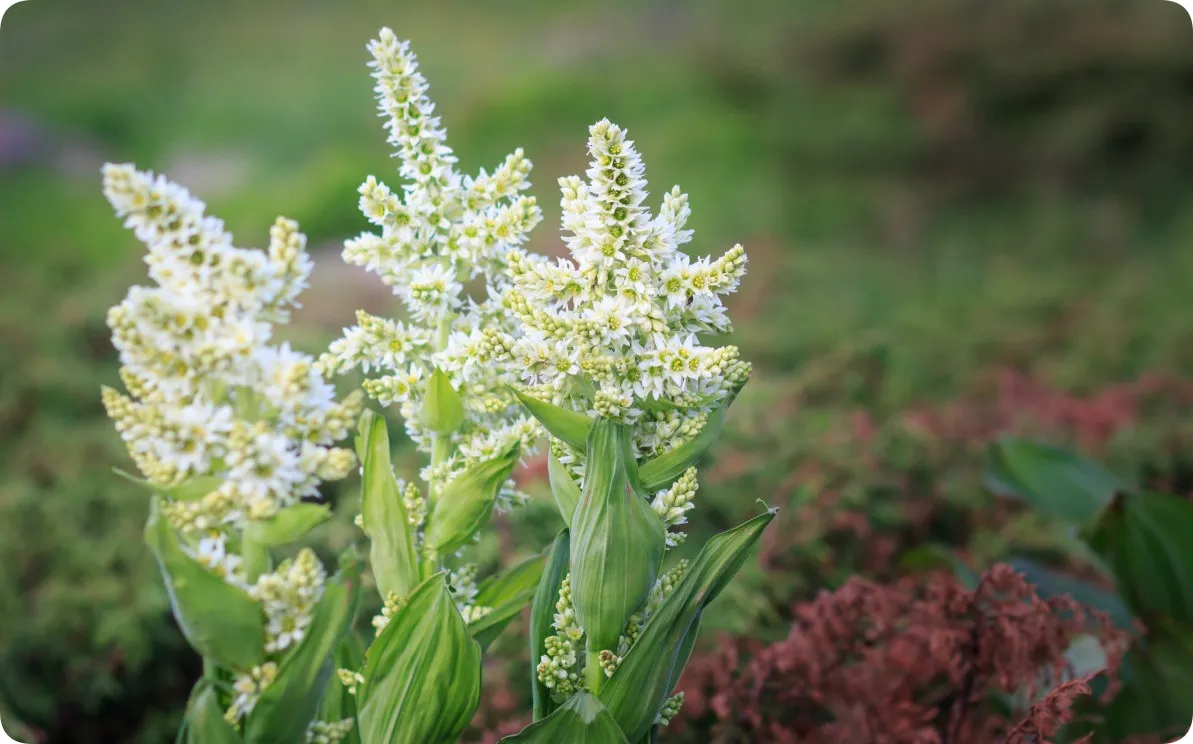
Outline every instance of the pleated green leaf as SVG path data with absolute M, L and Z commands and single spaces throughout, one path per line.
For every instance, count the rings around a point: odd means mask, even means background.
M 581 497 L 581 489 L 563 465 L 553 453 L 548 453 L 548 470 L 550 486 L 560 512 L 565 524 L 570 527 L 575 509 Z
M 1084 523 L 1095 515 L 1118 493 L 1130 490 L 1126 483 L 1094 462 L 1066 449 L 1054 445 L 1016 438 L 1004 437 L 992 445 L 985 479 L 988 487 L 996 494 L 1021 499 L 1048 517 L 1075 523 Z
M 472 466 L 448 483 L 437 496 L 425 530 L 424 541 L 427 548 L 439 555 L 449 554 L 464 546 L 489 520 L 501 489 L 516 467 L 520 452 L 519 445 L 516 441 L 509 449 L 495 457 Z
M 1088 544 L 1107 562 L 1116 577 L 1119 593 L 1130 608 L 1150 624 L 1154 619 L 1167 619 L 1193 627 L 1193 544 L 1188 537 L 1193 534 L 1193 503 L 1172 495 L 1145 492 L 1136 494 L 1119 494 L 1091 525 L 1087 535 Z
M 456 608 L 443 574 L 438 573 L 419 585 L 385 627 L 367 652 L 362 682 L 357 692 L 358 722 L 362 741 L 366 744 L 439 744 L 454 741 L 469 723 L 479 701 L 481 676 L 481 652 Z
M 428 380 L 425 398 L 420 413 L 422 423 L 431 431 L 441 434 L 450 434 L 459 429 L 464 419 L 464 410 L 461 398 L 445 373 L 436 367 Z
M 692 439 L 678 447 L 643 463 L 640 468 L 640 476 L 644 490 L 650 492 L 667 487 L 703 456 L 718 438 L 729 408 L 736 396 L 736 392 L 726 397 L 718 408 L 711 413 L 701 431 Z
M 298 541 L 310 531 L 330 518 L 331 512 L 329 505 L 301 502 L 281 510 L 272 518 L 265 520 L 250 521 L 246 529 L 248 539 L 261 545 L 275 547 Z
M 469 630 L 473 637 L 478 642 L 483 652 L 500 635 L 509 624 L 519 616 L 524 609 L 530 605 L 534 595 L 534 590 L 527 590 L 522 593 L 499 605 L 483 616 L 469 624 Z
M 701 613 L 729 583 L 748 557 L 750 551 L 778 511 L 773 509 L 728 531 L 718 534 L 708 541 L 672 594 L 665 600 L 643 629 L 639 638 L 601 689 L 599 697 L 629 740 L 637 741 L 648 734 L 663 702 L 671 692 L 693 647 Z
M 536 669 L 539 660 L 546 651 L 544 642 L 546 637 L 553 634 L 553 618 L 562 582 L 569 569 L 570 543 L 570 532 L 565 528 L 554 540 L 548 552 L 545 566 L 532 603 L 530 630 L 530 670 L 534 720 L 540 720 L 552 712 L 556 706 L 550 696 L 550 692 L 538 679 Z
M 360 595 L 359 562 L 351 553 L 341 558 L 341 571 L 326 584 L 323 595 L 314 609 L 312 620 L 302 641 L 282 658 L 275 681 L 266 688 L 245 720 L 243 734 L 245 744 L 272 744 L 302 741 L 309 723 L 318 715 L 322 697 L 335 670 L 334 653 L 350 631 L 354 621 Z
M 185 712 L 185 744 L 242 744 L 241 737 L 234 727 L 225 720 L 223 710 L 218 701 L 215 691 L 208 680 L 202 679 L 197 684 Z
M 511 744 L 559 744 L 565 742 L 569 744 L 628 744 L 627 740 L 615 721 L 598 699 L 583 689 L 574 695 L 564 704 L 547 717 L 532 724 L 517 735 L 502 738 L 499 742 Z
M 526 395 L 515 389 L 511 388 L 520 402 L 547 430 L 550 434 L 577 450 L 585 450 L 588 434 L 592 421 L 584 414 L 559 407 Z
M 231 669 L 245 670 L 264 661 L 264 615 L 259 605 L 243 590 L 228 583 L 184 552 L 173 529 L 160 514 L 159 504 L 154 499 L 145 531 L 145 540 L 156 559 L 169 595 L 174 616 L 188 642 L 200 653 Z
M 357 439 L 357 449 L 362 465 L 362 526 L 370 541 L 370 562 L 380 593 L 385 597 L 390 591 L 405 597 L 418 582 L 420 577 L 417 556 L 405 506 L 392 470 L 389 439 L 385 421 L 367 409 L 361 415 Z
M 585 629 L 590 650 L 614 649 L 630 615 L 642 605 L 655 582 L 665 549 L 664 526 L 647 501 L 638 482 L 636 463 L 632 455 L 630 426 L 601 418 L 594 423 L 589 435 L 584 483 L 581 498 L 573 515 L 570 558 L 572 595 L 578 622 Z

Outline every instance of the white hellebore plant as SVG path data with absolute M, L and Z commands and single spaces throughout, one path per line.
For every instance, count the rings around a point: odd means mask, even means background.
M 561 178 L 568 258 L 551 261 L 523 248 L 542 214 L 528 190 L 531 164 L 518 149 L 491 172 L 461 175 L 410 47 L 386 28 L 368 45 L 379 107 L 400 165 L 397 190 L 370 176 L 359 189 L 361 211 L 377 229 L 346 242 L 343 259 L 379 275 L 405 309 L 400 320 L 361 313 L 318 360 L 271 340 L 274 325 L 285 321 L 312 268 L 294 222 L 277 220 L 266 251 L 240 249 L 201 203 L 178 186 L 124 164 L 104 167 L 105 194 L 148 249 L 150 287 L 135 287 L 108 315 L 127 394 L 104 388 L 105 404 L 154 498 L 145 537 L 160 566 L 180 628 L 205 661 L 178 740 L 192 744 L 440 744 L 457 740 L 480 702 L 482 651 L 530 604 L 534 724 L 506 741 L 646 744 L 678 712 L 683 697 L 673 690 L 696 640 L 702 611 L 728 583 L 773 517 L 773 509 L 711 539 L 694 558 L 667 563 L 697 491 L 697 467 L 751 370 L 733 346 L 706 345 L 731 329 L 720 297 L 737 289 L 747 261 L 740 245 L 714 260 L 688 258 L 687 197 L 674 188 L 650 214 L 642 159 L 623 130 L 604 119 L 590 128 L 588 179 Z M 495 512 L 525 501 L 511 477 L 518 462 L 546 434 L 551 488 L 566 527 L 545 553 L 484 579 L 460 556 Z M 366 650 L 353 632 L 361 575 L 353 549 L 345 553 L 333 578 L 309 548 L 274 566 L 272 549 L 297 541 L 329 515 L 315 500 L 321 482 L 347 477 L 359 462 L 362 490 L 360 525 L 368 539 L 369 564 L 383 603 Z M 359 393 L 339 401 L 329 378 L 355 368 L 365 373 L 364 393 L 396 410 L 426 463 L 415 479 L 399 479 L 393 470 L 386 419 L 362 408 Z M 337 446 L 356 421 L 355 453 Z

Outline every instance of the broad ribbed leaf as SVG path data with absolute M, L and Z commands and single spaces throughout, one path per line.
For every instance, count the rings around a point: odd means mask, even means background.
M 647 735 L 663 702 L 670 693 L 693 646 L 701 612 L 725 587 L 744 563 L 751 549 L 778 511 L 773 509 L 728 531 L 718 534 L 708 541 L 679 584 L 646 624 L 639 637 L 598 695 L 629 740 L 636 741 Z
M 527 590 L 494 608 L 479 619 L 475 620 L 468 625 L 470 632 L 483 651 L 502 633 L 507 626 L 521 614 L 522 610 L 529 606 L 534 596 L 534 590 Z
M 459 429 L 464 419 L 464 408 L 459 394 L 452 385 L 446 374 L 436 367 L 428 380 L 425 398 L 420 413 L 422 423 L 431 431 L 441 434 L 450 434 Z
M 576 507 L 581 497 L 581 489 L 563 465 L 552 453 L 548 453 L 548 472 L 551 489 L 562 517 L 566 526 L 570 527 Z
M 208 680 L 202 678 L 196 685 L 195 690 L 188 704 L 185 715 L 185 744 L 243 744 L 240 735 L 224 717 L 224 711 L 219 704 L 215 691 Z
M 532 724 L 517 735 L 505 737 L 499 742 L 511 744 L 559 744 L 565 742 L 569 744 L 628 744 L 626 737 L 600 701 L 586 691 L 581 690 L 549 716 Z
M 156 499 L 152 504 L 145 532 L 145 540 L 156 558 L 168 591 L 174 616 L 188 641 L 201 655 L 210 657 L 223 666 L 233 669 L 245 670 L 264 661 L 264 615 L 259 605 L 243 590 L 226 582 L 184 552 L 173 529 L 160 514 Z
M 366 409 L 360 419 L 357 447 L 363 468 L 362 483 L 362 526 L 370 541 L 370 564 L 379 589 L 383 597 L 391 592 L 403 597 L 412 590 L 420 578 L 418 560 L 406 509 L 392 470 L 388 433 L 385 421 Z
M 600 419 L 594 423 L 589 435 L 585 475 L 581 498 L 573 515 L 570 559 L 572 596 L 578 622 L 585 631 L 590 650 L 614 649 L 630 615 L 643 604 L 655 582 L 665 549 L 665 536 L 663 524 L 648 503 L 638 484 L 635 461 L 631 451 L 630 426 L 605 419 Z
M 279 666 L 277 677 L 263 692 L 245 721 L 243 732 L 244 744 L 272 744 L 302 741 L 309 723 L 316 718 L 322 698 L 335 667 L 334 653 L 352 628 L 359 599 L 359 563 L 350 553 L 341 559 L 341 572 L 327 583 L 302 641 L 286 653 Z
M 366 744 L 435 744 L 454 741 L 469 723 L 479 701 L 481 674 L 481 652 L 456 608 L 441 572 L 424 581 L 390 620 L 368 651 L 363 675 L 365 679 L 357 692 L 358 718 L 362 741 Z
M 262 545 L 273 547 L 289 544 L 300 539 L 310 531 L 330 518 L 331 512 L 329 505 L 301 502 L 279 511 L 275 516 L 266 520 L 250 521 L 246 529 L 249 539 Z
M 986 478 L 987 486 L 997 494 L 1021 499 L 1048 517 L 1083 524 L 1099 512 L 1117 493 L 1129 490 L 1128 485 L 1096 463 L 1066 449 L 1049 444 L 1007 437 L 1001 439 L 991 446 Z
M 1119 592 L 1128 605 L 1150 625 L 1154 619 L 1165 618 L 1193 627 L 1193 540 L 1193 503 L 1170 495 L 1145 492 L 1136 494 L 1119 494 L 1092 525 L 1087 538 L 1090 545 L 1110 566 L 1117 580 Z
M 437 496 L 424 535 L 425 547 L 439 555 L 450 554 L 467 544 L 488 521 L 501 489 L 512 473 L 519 459 L 519 444 L 515 442 L 508 450 L 488 460 L 475 464 L 449 482 Z
M 533 599 L 530 626 L 530 672 L 532 687 L 533 713 L 534 720 L 540 720 L 553 711 L 556 706 L 550 697 L 550 692 L 538 679 L 536 669 L 538 662 L 546 652 L 544 639 L 553 633 L 553 618 L 562 582 L 568 571 L 570 551 L 570 532 L 565 528 L 554 540 L 547 554 L 547 561 Z
M 592 421 L 584 414 L 559 407 L 526 395 L 515 389 L 511 388 L 521 403 L 547 430 L 550 434 L 577 450 L 585 450 L 588 434 Z
M 710 414 L 703 428 L 695 437 L 682 445 L 642 464 L 640 468 L 640 476 L 643 489 L 648 492 L 668 487 L 685 471 L 699 460 L 715 442 L 719 435 L 729 408 L 736 396 L 736 392 L 725 398 L 717 409 Z

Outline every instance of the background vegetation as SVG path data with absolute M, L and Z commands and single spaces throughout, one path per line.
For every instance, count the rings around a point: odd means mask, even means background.
M 1056 558 L 1057 535 L 983 488 L 984 447 L 1000 432 L 1032 434 L 1079 446 L 1133 480 L 1186 495 L 1193 491 L 1193 312 L 1193 179 L 1193 36 L 1183 9 L 1160 0 L 820 1 L 435 2 L 31 0 L 8 10 L 0 34 L 0 583 L 0 717 L 42 742 L 164 742 L 170 738 L 198 662 L 172 626 L 158 577 L 140 537 L 148 503 L 110 473 L 126 457 L 99 404 L 98 386 L 117 382 L 103 312 L 142 276 L 141 248 L 112 215 L 98 188 L 102 160 L 133 160 L 191 186 L 245 245 L 262 245 L 277 213 L 299 220 L 320 260 L 294 340 L 316 349 L 360 307 L 387 309 L 385 289 L 339 264 L 338 242 L 365 227 L 356 210 L 356 187 L 366 174 L 392 178 L 393 169 L 371 99 L 363 43 L 383 24 L 414 42 L 461 163 L 471 171 L 521 144 L 536 163 L 534 191 L 548 214 L 533 248 L 559 252 L 556 177 L 583 170 L 585 126 L 605 115 L 627 127 L 642 149 L 655 194 L 678 182 L 691 194 L 697 252 L 717 252 L 740 240 L 751 255 L 751 272 L 733 304 L 737 342 L 757 367 L 705 472 L 692 531 L 705 534 L 737 523 L 762 498 L 784 511 L 760 557 L 705 622 L 705 636 L 786 637 L 793 605 L 856 574 L 885 582 L 924 563 L 921 545 L 944 542 L 979 570 L 1013 546 Z M 558 526 L 538 468 L 523 477 L 541 497 L 476 549 L 481 562 L 540 549 Z M 511 633 L 489 672 L 492 695 L 476 726 L 493 732 L 523 711 L 520 641 Z M 342 517 L 317 538 L 329 550 L 352 538 L 353 485 L 329 493 Z

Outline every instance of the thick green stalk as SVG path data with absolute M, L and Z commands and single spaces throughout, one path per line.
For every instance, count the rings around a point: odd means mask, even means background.
M 598 694 L 605 680 L 605 676 L 604 671 L 600 664 L 600 655 L 599 650 L 591 650 L 586 650 L 586 655 L 584 673 L 589 691 L 594 695 Z

